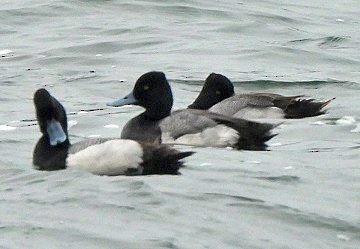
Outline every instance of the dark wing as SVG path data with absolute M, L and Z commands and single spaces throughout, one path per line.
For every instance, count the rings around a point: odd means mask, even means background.
M 160 122 L 160 126 L 162 133 L 169 133 L 170 136 L 176 139 L 186 134 L 193 134 L 198 133 L 202 131 L 207 128 L 213 127 L 217 125 L 217 122 L 203 114 L 208 112 L 206 111 L 191 109 L 183 109 L 185 110 L 180 110 L 172 112 L 170 116 L 166 117 L 165 119 Z
M 240 94 L 231 97 L 220 102 L 209 109 L 209 111 L 229 116 L 232 116 L 242 109 L 249 107 L 272 107 L 274 106 L 273 99 L 272 97 L 259 95 L 261 96 L 250 94 Z

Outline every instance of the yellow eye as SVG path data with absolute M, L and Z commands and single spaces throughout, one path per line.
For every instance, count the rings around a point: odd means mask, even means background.
M 146 84 L 143 88 L 144 90 L 148 90 L 149 88 L 148 84 L 147 86 Z
M 222 94 L 221 93 L 221 92 L 217 90 L 216 93 L 218 95 Z

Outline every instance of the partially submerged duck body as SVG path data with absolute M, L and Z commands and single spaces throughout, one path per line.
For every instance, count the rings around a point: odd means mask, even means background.
M 211 73 L 207 78 L 201 91 L 196 99 L 188 108 L 193 109 L 209 110 L 209 111 L 233 117 L 249 119 L 268 119 L 291 118 L 302 118 L 316 116 L 326 113 L 323 108 L 329 104 L 334 98 L 326 101 L 317 101 L 313 99 L 303 99 L 304 95 L 287 96 L 271 93 L 257 93 L 235 94 L 232 82 L 226 77 L 220 74 Z
M 275 135 L 270 132 L 276 125 L 268 124 L 262 124 L 245 120 L 228 117 L 223 115 L 201 110 L 191 110 L 187 109 L 171 112 L 173 100 L 171 89 L 169 84 L 165 76 L 162 72 L 150 72 L 141 76 L 137 81 L 132 92 L 123 98 L 108 104 L 111 106 L 121 106 L 130 104 L 144 107 L 145 111 L 132 119 L 126 124 L 122 131 L 121 138 L 127 138 L 142 141 L 153 142 L 157 139 L 164 143 L 198 146 L 223 147 L 231 147 L 239 149 L 262 150 L 266 148 L 266 142 Z
M 45 89 L 38 89 L 34 96 L 34 102 L 36 109 L 37 118 L 42 136 L 36 144 L 33 154 L 33 164 L 36 169 L 49 171 L 70 168 L 75 168 L 99 175 L 137 175 L 160 174 L 177 174 L 179 169 L 183 164 L 180 160 L 190 155 L 194 152 L 180 152 L 168 146 L 164 145 L 145 144 L 137 141 L 127 139 L 107 138 L 90 139 L 76 143 L 71 145 L 68 137 L 66 112 L 63 106 Z

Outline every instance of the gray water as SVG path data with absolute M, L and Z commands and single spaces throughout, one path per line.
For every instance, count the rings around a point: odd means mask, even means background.
M 46 0 L 2 0 L 0 8 L 0 248 L 277 248 L 360 248 L 360 52 L 360 2 L 356 0 L 334 1 L 307 0 L 298 2 L 267 0 L 245 1 L 165 1 L 76 0 L 64 1 Z M 181 176 L 101 177 L 78 171 L 39 172 L 31 168 L 32 150 L 40 134 L 34 118 L 33 93 L 37 88 L 45 87 L 66 106 L 70 125 L 70 140 L 75 142 L 88 137 L 119 136 L 123 124 L 142 111 L 139 107 L 107 108 L 104 103 L 128 93 L 139 76 L 152 69 L 165 72 L 172 86 L 175 98 L 175 108 L 183 108 L 192 102 L 202 86 L 203 81 L 211 71 L 221 73 L 233 80 L 237 92 L 262 91 L 293 95 L 302 94 L 322 100 L 336 97 L 329 107 L 327 115 L 299 120 L 287 120 L 278 130 L 279 135 L 269 142 L 269 152 L 237 151 L 226 149 L 177 147 L 182 150 L 193 150 L 198 153 L 186 160 L 187 167 L 181 170 Z

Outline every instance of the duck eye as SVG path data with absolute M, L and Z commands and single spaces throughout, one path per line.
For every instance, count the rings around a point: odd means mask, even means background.
M 215 93 L 218 95 L 222 94 L 221 93 L 218 89 Z
M 148 90 L 150 88 L 149 85 L 145 85 L 143 88 L 144 90 Z

